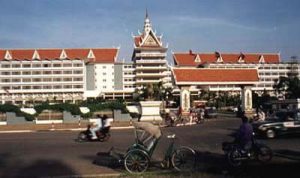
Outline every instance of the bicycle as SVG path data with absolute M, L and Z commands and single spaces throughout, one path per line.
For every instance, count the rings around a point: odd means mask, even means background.
M 175 170 L 180 171 L 190 171 L 194 169 L 196 165 L 196 153 L 192 148 L 185 146 L 181 146 L 178 148 L 175 147 L 175 143 L 176 135 L 174 134 L 172 135 L 168 135 L 167 138 L 170 139 L 171 139 L 171 141 L 166 151 L 165 156 L 162 162 L 161 163 L 162 168 L 169 168 L 173 167 Z
M 135 129 L 135 142 L 129 147 L 124 155 L 119 154 L 113 149 L 110 150 L 110 155 L 111 155 L 118 159 L 119 163 L 123 163 L 125 168 L 129 173 L 136 174 L 140 174 L 146 171 L 149 167 L 152 155 L 162 134 L 159 127 L 147 122 L 138 122 L 133 124 Z M 169 168 L 173 167 L 176 171 L 190 171 L 195 168 L 196 162 L 196 152 L 192 148 L 185 146 L 175 147 L 175 140 L 176 136 L 175 134 L 167 136 L 168 139 L 172 139 L 167 149 L 163 160 L 160 164 L 165 168 Z M 145 144 L 148 142 L 150 144 Z M 150 136 L 147 135 L 150 133 Z

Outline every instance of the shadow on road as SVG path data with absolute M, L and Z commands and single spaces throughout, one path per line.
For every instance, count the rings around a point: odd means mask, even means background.
M 64 163 L 58 160 L 46 159 L 41 159 L 31 163 L 25 163 L 24 161 L 18 160 L 10 160 L 11 156 L 12 155 L 6 154 L 1 154 L 0 165 L 0 177 L 3 178 L 11 178 L 16 177 L 16 178 L 20 177 L 24 178 L 25 177 L 32 178 L 45 177 L 64 176 L 79 175 L 71 167 Z

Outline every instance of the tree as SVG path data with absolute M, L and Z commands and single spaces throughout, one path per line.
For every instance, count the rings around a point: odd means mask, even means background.
M 285 76 L 280 76 L 278 80 L 275 80 L 273 87 L 278 94 L 283 94 L 286 98 L 291 99 L 293 99 L 300 98 L 300 82 L 299 78 L 297 57 L 293 56 L 292 59 L 291 63 L 290 61 L 289 72 L 287 73 L 287 77 Z
M 291 99 L 293 99 L 300 98 L 300 82 L 299 78 L 295 76 L 293 77 L 282 77 L 282 76 L 278 79 L 280 80 L 276 80 L 274 85 L 273 86 L 273 87 L 278 94 L 283 94 L 286 98 Z

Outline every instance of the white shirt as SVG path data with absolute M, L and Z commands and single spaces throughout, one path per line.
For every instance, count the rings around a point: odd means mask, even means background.
M 111 122 L 114 120 L 111 118 L 107 118 L 104 123 L 104 127 L 108 127 L 111 126 Z

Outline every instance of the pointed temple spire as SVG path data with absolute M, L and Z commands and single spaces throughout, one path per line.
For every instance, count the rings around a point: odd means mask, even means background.
M 148 12 L 146 8 L 146 13 L 144 25 L 144 33 L 149 33 L 152 28 L 148 14 Z

